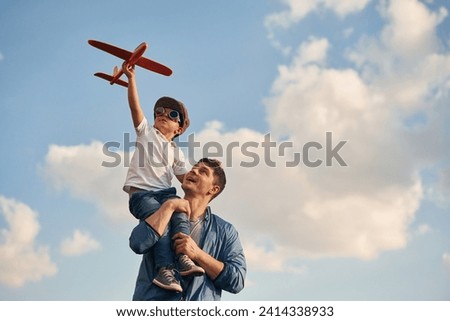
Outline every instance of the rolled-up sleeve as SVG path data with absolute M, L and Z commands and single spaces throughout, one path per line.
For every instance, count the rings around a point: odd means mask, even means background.
M 246 262 L 242 246 L 239 239 L 238 233 L 231 225 L 227 235 L 227 239 L 223 257 L 224 268 L 219 275 L 214 281 L 215 286 L 231 293 L 239 293 L 244 287 L 244 283 L 246 275 Z
M 141 220 L 137 226 L 133 230 L 129 238 L 129 245 L 132 250 L 137 254 L 144 254 L 148 252 L 151 248 L 159 239 L 159 235 L 155 232 L 153 228 L 148 225 L 144 220 Z

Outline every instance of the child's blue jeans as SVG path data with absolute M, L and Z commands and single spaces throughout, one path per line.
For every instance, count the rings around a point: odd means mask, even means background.
M 174 212 L 170 221 L 170 228 L 166 230 L 159 240 L 154 246 L 155 264 L 158 270 L 162 267 L 174 266 L 174 255 L 171 246 L 171 236 L 179 232 L 189 235 L 190 233 L 190 227 L 189 220 L 186 214 Z M 129 209 L 133 216 L 140 220 L 144 220 L 149 216 L 156 212 L 165 201 L 172 198 L 179 198 L 176 194 L 176 189 L 174 187 L 156 191 L 141 191 L 133 193 L 129 201 Z

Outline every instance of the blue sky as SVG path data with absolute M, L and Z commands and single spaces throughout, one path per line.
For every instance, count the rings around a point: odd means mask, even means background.
M 173 76 L 165 77 L 137 68 L 140 102 L 149 113 L 157 97 L 168 95 L 181 99 L 189 109 L 191 125 L 181 141 L 186 142 L 189 135 L 201 144 L 192 157 L 218 152 L 204 146 L 221 146 L 229 182 L 223 194 L 211 204 L 213 210 L 238 228 L 249 264 L 247 287 L 238 295 L 224 294 L 224 300 L 450 300 L 450 134 L 449 129 L 450 53 L 449 3 L 443 0 L 359 0 L 337 1 L 320 0 L 214 1 L 133 1 L 133 7 L 120 1 L 91 1 L 61 2 L 52 0 L 36 2 L 2 1 L 0 7 L 0 118 L 2 155 L 0 162 L 0 300 L 130 300 L 140 260 L 128 247 L 128 235 L 135 223 L 127 211 L 127 196 L 121 189 L 127 171 L 123 163 L 111 169 L 100 165 L 109 158 L 101 151 L 106 142 L 119 142 L 121 159 L 127 159 L 125 135 L 133 132 L 124 89 L 93 77 L 96 71 L 110 72 L 121 61 L 86 44 L 88 39 L 97 39 L 131 50 L 144 40 L 150 45 L 145 55 L 173 68 Z M 345 142 L 339 153 L 348 166 L 340 166 L 335 158 L 330 166 L 325 166 L 327 132 L 332 133 L 333 146 Z M 310 149 L 309 160 L 324 160 L 319 167 L 308 167 L 304 161 L 294 166 L 286 165 L 312 141 L 324 148 Z M 269 151 L 274 167 L 269 166 L 267 150 L 261 145 L 268 133 L 276 146 Z M 252 142 L 252 159 L 242 145 Z M 251 167 L 242 166 L 258 156 L 259 163 Z M 280 153 L 279 145 L 292 146 Z

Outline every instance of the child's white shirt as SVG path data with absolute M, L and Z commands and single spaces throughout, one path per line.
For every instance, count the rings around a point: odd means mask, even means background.
M 145 117 L 142 122 L 135 128 L 137 137 L 136 142 L 136 148 L 132 157 L 125 182 L 123 188 L 124 192 L 129 192 L 131 187 L 146 190 L 160 190 L 172 187 L 172 180 L 175 175 L 182 175 L 187 173 L 187 169 L 183 152 L 173 141 L 169 141 L 162 133 L 152 126 L 151 127 Z

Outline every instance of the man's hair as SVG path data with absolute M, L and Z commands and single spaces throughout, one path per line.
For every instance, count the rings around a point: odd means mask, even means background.
M 213 199 L 219 195 L 224 189 L 226 184 L 226 177 L 222 164 L 219 160 L 206 158 L 203 158 L 199 160 L 197 164 L 201 163 L 207 166 L 213 170 L 213 174 L 215 179 L 214 183 L 218 185 L 220 187 L 220 191 L 211 199 Z

